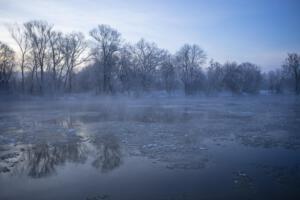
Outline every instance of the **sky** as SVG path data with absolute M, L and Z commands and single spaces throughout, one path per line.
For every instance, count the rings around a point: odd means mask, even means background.
M 88 37 L 88 32 L 99 24 L 107 24 L 118 30 L 126 42 L 136 42 L 141 38 L 157 43 L 159 47 L 167 49 L 173 54 L 185 43 L 197 44 L 207 52 L 208 58 L 223 63 L 227 61 L 245 62 L 249 61 L 258 65 L 265 71 L 277 68 L 281 66 L 288 52 L 300 52 L 300 0 L 294 0 L 125 0 L 0 0 L 0 41 L 4 42 L 11 46 L 16 47 L 7 30 L 6 25 L 13 23 L 23 23 L 30 20 L 45 20 L 54 25 L 55 29 L 65 32 L 80 31 Z

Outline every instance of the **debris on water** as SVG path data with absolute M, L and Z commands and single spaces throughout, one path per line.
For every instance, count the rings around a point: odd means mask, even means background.
M 247 175 L 247 174 L 242 172 L 238 172 L 238 176 L 246 177 Z
M 121 142 L 125 144 L 127 144 L 129 142 L 125 139 L 124 138 Z
M 234 188 L 238 194 L 239 193 L 241 196 L 245 197 L 240 199 L 249 199 L 248 197 L 256 194 L 257 192 L 257 188 L 256 188 L 252 178 L 246 173 L 241 171 L 240 171 L 236 173 L 235 172 L 235 176 L 233 181 L 234 185 Z
M 143 145 L 143 148 L 153 148 L 159 146 L 156 144 L 150 144 L 146 145 Z
M 234 184 L 242 188 L 252 188 L 253 186 L 253 181 L 251 177 L 247 174 L 245 172 L 239 171 L 238 171 L 235 176 L 234 179 Z
M 175 169 L 188 170 L 196 170 L 205 168 L 206 164 L 204 160 L 203 162 L 199 162 L 193 163 L 189 162 L 183 163 L 185 162 L 178 162 L 170 163 L 166 165 L 166 168 L 171 170 Z

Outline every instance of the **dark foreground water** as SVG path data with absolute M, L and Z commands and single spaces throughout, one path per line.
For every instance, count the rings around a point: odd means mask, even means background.
M 90 200 L 113 199 L 144 200 L 225 199 L 296 199 L 300 199 L 300 99 L 295 97 L 269 96 L 259 97 L 240 97 L 198 98 L 186 99 L 182 98 L 168 99 L 125 99 L 121 100 L 111 99 L 64 100 L 46 101 L 40 100 L 20 102 L 1 102 L 0 109 L 0 199 L 23 199 L 27 200 L 55 199 Z

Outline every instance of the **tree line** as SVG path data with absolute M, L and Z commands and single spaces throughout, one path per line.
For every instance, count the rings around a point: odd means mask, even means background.
M 300 54 L 294 53 L 288 54 L 282 68 L 263 73 L 258 65 L 248 62 L 243 63 L 229 62 L 222 64 L 211 59 L 207 64 L 207 56 L 203 49 L 195 44 L 185 44 L 173 55 L 167 50 L 159 48 L 156 44 L 142 39 L 134 44 L 127 43 L 121 38 L 121 34 L 115 29 L 107 25 L 99 25 L 89 32 L 89 38 L 85 38 L 84 34 L 80 32 L 74 32 L 67 34 L 55 30 L 53 26 L 45 21 L 34 20 L 21 24 L 14 24 L 8 25 L 8 30 L 18 49 L 16 52 L 6 44 L 0 41 L 0 93 L 12 93 L 38 95 L 93 91 L 98 94 L 112 94 L 117 93 L 136 94 L 154 91 L 164 91 L 171 93 L 182 90 L 187 96 L 199 93 L 212 94 L 227 91 L 237 94 L 247 93 L 254 94 L 262 90 L 278 93 L 285 91 L 292 91 L 300 95 Z

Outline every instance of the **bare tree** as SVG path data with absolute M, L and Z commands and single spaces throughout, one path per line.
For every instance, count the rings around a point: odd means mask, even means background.
M 118 66 L 118 77 L 121 83 L 121 91 L 129 93 L 129 89 L 133 89 L 134 85 L 136 82 L 135 72 L 133 58 L 133 54 L 131 50 L 133 48 L 129 45 L 125 45 L 121 48 L 120 49 L 119 53 Z
M 283 89 L 283 75 L 282 70 L 278 69 L 274 71 L 270 71 L 268 74 L 267 79 L 268 89 L 273 93 L 281 93 Z
M 237 63 L 233 62 L 232 63 L 228 62 L 223 65 L 222 69 L 223 73 L 223 83 L 226 89 L 230 90 L 233 93 L 239 94 L 243 92 L 246 93 L 258 93 L 261 87 L 262 77 L 261 71 L 260 71 L 259 67 L 254 64 L 247 62 L 243 63 L 239 65 Z
M 193 92 L 191 88 L 192 88 L 194 83 L 197 78 L 197 73 L 195 73 L 198 68 L 199 70 L 204 63 L 205 63 L 206 59 L 206 55 L 202 49 L 197 45 L 193 45 L 185 44 L 176 54 L 178 67 L 179 67 L 182 72 L 182 81 L 184 85 L 184 88 L 185 94 L 190 94 Z
M 67 87 L 67 91 L 72 92 L 72 84 L 74 72 L 75 68 L 80 65 L 89 60 L 89 55 L 87 51 L 88 46 L 83 34 L 79 32 L 77 33 L 72 33 L 66 36 L 64 41 L 63 50 L 62 50 L 64 58 L 64 63 L 66 67 L 65 81 L 64 84 L 66 89 Z
M 232 92 L 233 93 L 238 93 L 238 94 L 242 92 L 242 76 L 241 71 L 237 63 L 233 62 L 232 63 L 228 62 L 223 65 L 224 77 L 223 81 L 225 88 Z
M 246 93 L 258 93 L 260 89 L 261 85 L 262 77 L 261 72 L 259 67 L 254 64 L 247 62 L 246 62 L 239 65 L 240 71 L 241 71 L 242 81 L 241 83 L 242 91 Z
M 176 85 L 176 71 L 174 63 L 170 54 L 167 54 L 162 64 L 161 69 L 160 68 L 162 78 L 163 86 L 168 93 L 170 93 L 175 89 Z
M 0 43 L 0 90 L 8 90 L 9 88 L 9 83 L 11 76 L 13 72 L 13 69 L 15 65 L 15 52 L 7 45 L 1 42 Z
M 207 72 L 207 78 L 208 92 L 220 92 L 223 88 L 223 82 L 224 74 L 222 69 L 222 65 L 220 63 L 212 61 L 211 59 Z
M 64 66 L 63 63 L 64 56 L 63 51 L 64 38 L 62 32 L 50 31 L 48 32 L 49 44 L 49 58 L 50 62 L 49 64 L 48 71 L 50 71 L 52 76 L 51 77 L 52 88 L 56 93 L 59 88 L 61 80 L 61 77 L 59 76 L 62 71 Z
M 146 41 L 142 39 L 134 45 L 133 51 L 134 57 L 134 61 L 138 71 L 139 71 L 139 75 L 141 79 L 141 84 L 143 88 L 143 90 L 147 90 L 150 89 L 152 83 L 156 72 L 160 66 L 166 53 L 166 51 L 159 49 L 155 43 L 150 43 Z
M 202 68 L 206 61 L 206 53 L 197 45 L 185 44 L 175 55 L 171 55 L 168 51 L 161 49 L 155 44 L 142 39 L 135 44 L 122 44 L 121 36 L 119 32 L 107 25 L 99 25 L 90 31 L 90 35 L 95 42 L 89 46 L 82 33 L 73 33 L 66 35 L 53 29 L 53 26 L 44 21 L 34 20 L 21 25 L 15 24 L 8 26 L 8 30 L 18 46 L 17 57 L 20 62 L 20 68 L 17 73 L 21 72 L 21 79 L 17 75 L 15 79 L 21 83 L 22 92 L 28 88 L 31 93 L 37 92 L 41 94 L 50 89 L 53 93 L 59 91 L 72 92 L 75 88 L 82 91 L 91 90 L 101 91 L 106 94 L 119 91 L 128 93 L 132 92 L 148 91 L 154 89 L 164 89 L 169 93 L 181 85 L 186 95 L 201 92 L 219 92 L 226 89 L 234 93 L 257 93 L 260 89 L 269 87 L 272 91 L 281 91 L 283 87 L 293 85 L 295 92 L 300 95 L 300 54 L 288 54 L 282 71 L 277 71 L 262 75 L 259 67 L 251 63 L 238 64 L 234 62 L 222 65 L 217 62 L 211 61 L 207 70 L 203 72 Z M 11 77 L 12 69 L 15 64 L 15 56 L 11 56 L 10 66 L 2 60 L 1 83 L 3 88 L 7 88 L 8 78 L 12 84 Z M 93 63 L 88 62 L 92 55 L 94 59 Z
M 24 93 L 25 87 L 25 74 L 24 76 L 25 68 L 25 63 L 26 57 L 30 49 L 30 45 L 29 41 L 28 36 L 26 33 L 25 27 L 22 25 L 21 27 L 19 24 L 16 24 L 8 26 L 8 29 L 12 38 L 16 42 L 21 54 L 20 56 L 21 58 L 20 62 L 21 74 L 21 83 L 22 93 Z
M 300 55 L 299 55 L 295 53 L 290 53 L 286 59 L 285 63 L 283 66 L 284 69 L 287 74 L 290 75 L 293 80 L 294 84 L 294 89 L 296 94 L 300 94 Z
M 37 81 L 38 80 L 40 80 L 39 86 L 41 94 L 43 94 L 44 90 L 44 74 L 46 62 L 46 58 L 49 45 L 49 37 L 48 37 L 52 29 L 52 25 L 49 25 L 47 22 L 43 21 L 32 21 L 25 23 L 26 31 L 26 33 L 31 45 L 31 51 L 33 56 L 34 62 L 34 67 L 36 74 Z M 38 79 L 38 68 L 40 71 L 40 79 Z
M 112 73 L 114 66 L 115 68 L 116 60 L 116 54 L 120 47 L 121 40 L 121 36 L 119 32 L 116 30 L 107 25 L 98 25 L 98 27 L 91 30 L 90 33 L 91 37 L 96 41 L 96 46 L 94 49 L 94 54 L 96 61 L 98 64 L 98 75 L 103 77 L 104 78 L 98 80 L 102 80 L 102 91 L 105 93 L 111 93 L 113 89 L 112 88 Z M 102 68 L 102 70 L 99 69 Z

